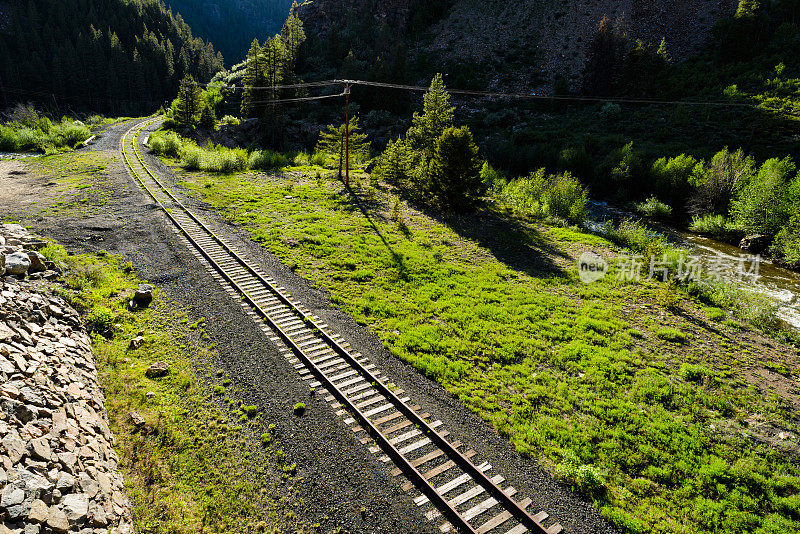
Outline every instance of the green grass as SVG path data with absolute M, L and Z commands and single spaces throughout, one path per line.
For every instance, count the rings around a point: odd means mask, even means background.
M 41 129 L 31 128 L 16 124 L 0 124 L 0 151 L 14 152 L 19 151 L 37 151 L 49 154 L 74 148 L 91 136 L 91 129 L 79 121 L 66 119 L 59 123 L 52 125 L 49 120 L 41 123 Z
M 158 294 L 151 308 L 133 314 L 126 309 L 127 298 L 140 282 L 123 269 L 123 264 L 118 258 L 84 255 L 68 256 L 60 246 L 52 245 L 43 250 L 46 256 L 63 264 L 67 270 L 66 283 L 60 292 L 92 323 L 102 322 L 106 335 L 92 334 L 93 346 L 104 391 L 111 428 L 117 440 L 121 469 L 125 477 L 126 491 L 133 505 L 134 527 L 141 533 L 247 532 L 276 531 L 305 532 L 307 527 L 294 515 L 301 502 L 292 478 L 294 467 L 269 449 L 252 456 L 260 441 L 231 422 L 229 412 L 217 405 L 214 395 L 220 393 L 201 379 L 203 366 L 216 356 L 208 345 L 200 340 L 197 330 L 188 327 L 184 312 Z M 149 380 L 144 371 L 155 361 L 168 361 L 172 372 L 165 379 Z M 141 330 L 145 331 L 145 344 L 136 351 L 129 350 L 129 342 Z M 133 428 L 129 413 L 137 411 L 147 422 L 143 429 Z
M 658 532 L 784 532 L 800 528 L 791 504 L 800 492 L 800 470 L 790 459 L 798 450 L 788 442 L 777 448 L 743 420 L 755 414 L 770 427 L 798 431 L 785 406 L 729 370 L 735 363 L 754 365 L 753 355 L 768 350 L 756 342 L 738 338 L 736 347 L 725 341 L 738 330 L 721 331 L 685 293 L 667 300 L 661 293 L 676 290 L 654 282 L 623 282 L 616 280 L 613 262 L 610 277 L 588 286 L 578 281 L 575 258 L 588 247 L 613 257 L 608 240 L 562 227 L 527 223 L 498 214 L 437 220 L 401 203 L 388 190 L 358 189 L 359 204 L 336 182 L 311 178 L 285 180 L 241 174 L 211 178 L 202 174 L 186 174 L 185 185 L 232 220 L 244 225 L 256 240 L 330 295 L 332 302 L 369 327 L 395 355 L 438 382 L 512 442 L 520 452 L 534 456 L 577 489 L 592 497 L 602 514 L 625 532 Z M 715 380 L 688 380 L 680 371 L 686 365 L 702 365 L 714 373 Z M 630 227 L 622 236 L 649 249 L 651 241 L 640 228 Z M 786 350 L 771 354 L 771 358 L 788 358 Z M 741 431 L 757 438 L 743 440 Z M 669 300 L 669 310 L 658 305 Z

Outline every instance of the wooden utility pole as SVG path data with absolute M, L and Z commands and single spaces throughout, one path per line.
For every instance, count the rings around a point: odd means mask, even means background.
M 345 90 L 346 100 L 346 111 L 345 134 L 345 184 L 349 189 L 349 108 L 350 86 L 349 84 L 346 84 Z

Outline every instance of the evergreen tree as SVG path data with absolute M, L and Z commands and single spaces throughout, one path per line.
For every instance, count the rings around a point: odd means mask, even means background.
M 285 47 L 285 61 L 286 79 L 294 81 L 296 70 L 300 56 L 300 49 L 307 38 L 302 21 L 297 14 L 298 5 L 295 0 L 290 9 L 290 13 L 280 33 L 282 41 Z
M 465 126 L 460 128 L 450 127 L 446 129 L 436 141 L 435 152 L 431 165 L 430 183 L 428 186 L 432 195 L 445 207 L 459 211 L 463 211 L 473 207 L 478 200 L 486 191 L 486 186 L 480 176 L 481 163 L 478 156 L 478 148 L 475 144 L 469 128 Z
M 347 129 L 344 123 L 338 126 L 329 125 L 326 130 L 321 132 L 317 147 L 318 151 L 335 157 L 337 161 L 339 179 L 342 177 L 345 159 L 346 145 L 346 137 Z M 367 139 L 367 135 L 362 133 L 357 117 L 351 117 L 349 125 L 349 146 L 350 162 L 362 160 L 369 156 L 370 145 Z
M 428 159 L 432 158 L 436 149 L 436 142 L 444 131 L 453 125 L 455 108 L 450 104 L 450 96 L 445 88 L 442 75 L 438 72 L 433 79 L 430 88 L 424 96 L 423 114 L 415 112 L 412 119 L 412 127 L 407 131 L 406 140 L 412 149 L 421 153 Z
M 263 90 L 256 88 L 266 86 L 261 48 L 257 39 L 254 39 L 246 58 L 246 66 L 243 80 L 244 90 L 241 108 L 241 113 L 243 117 L 257 117 L 263 115 L 263 104 L 257 103 L 265 99 Z
M 202 90 L 196 84 L 191 76 L 187 75 L 182 81 L 177 97 L 173 104 L 173 109 L 175 118 L 178 123 L 187 126 L 194 125 L 196 116 L 200 111 L 202 103 Z
M 585 68 L 583 78 L 583 93 L 594 96 L 611 96 L 614 92 L 619 77 L 620 71 L 625 55 L 625 39 L 617 33 L 608 17 L 604 16 L 592 41 L 589 48 L 589 56 Z

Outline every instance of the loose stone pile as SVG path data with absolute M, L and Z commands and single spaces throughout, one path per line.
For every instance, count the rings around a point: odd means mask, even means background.
M 26 229 L 18 224 L 3 224 L 0 228 L 0 275 L 5 274 L 19 276 L 29 275 L 35 279 L 42 278 L 51 279 L 59 274 L 54 270 L 54 265 L 48 261 L 38 252 L 47 243 L 36 238 Z
M 112 447 L 114 439 L 109 429 L 104 404 L 104 396 L 98 382 L 90 341 L 78 315 L 65 301 L 49 293 L 46 282 L 22 281 L 13 276 L 0 277 L 0 534 L 31 534 L 70 533 L 91 534 L 132 532 L 130 506 L 123 490 L 123 479 L 117 468 L 118 458 Z

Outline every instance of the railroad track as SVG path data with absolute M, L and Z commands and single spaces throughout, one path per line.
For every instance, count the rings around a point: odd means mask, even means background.
M 475 534 L 504 533 L 558 534 L 563 528 L 550 520 L 546 512 L 529 513 L 530 499 L 521 497 L 513 486 L 503 487 L 504 477 L 493 473 L 489 461 L 478 461 L 476 453 L 457 440 L 450 441 L 441 420 L 434 420 L 409 398 L 364 356 L 352 350 L 350 346 L 259 268 L 247 260 L 242 253 L 214 233 L 203 221 L 184 206 L 147 166 L 137 145 L 142 130 L 159 119 L 148 119 L 133 126 L 122 138 L 120 148 L 129 172 L 165 213 L 196 255 L 204 262 L 211 273 L 233 297 L 238 299 L 309 386 L 318 389 L 347 426 L 362 436 L 359 440 L 383 462 L 394 464 L 393 475 L 403 480 L 398 481 L 429 521 L 437 521 L 442 532 L 456 531 Z

